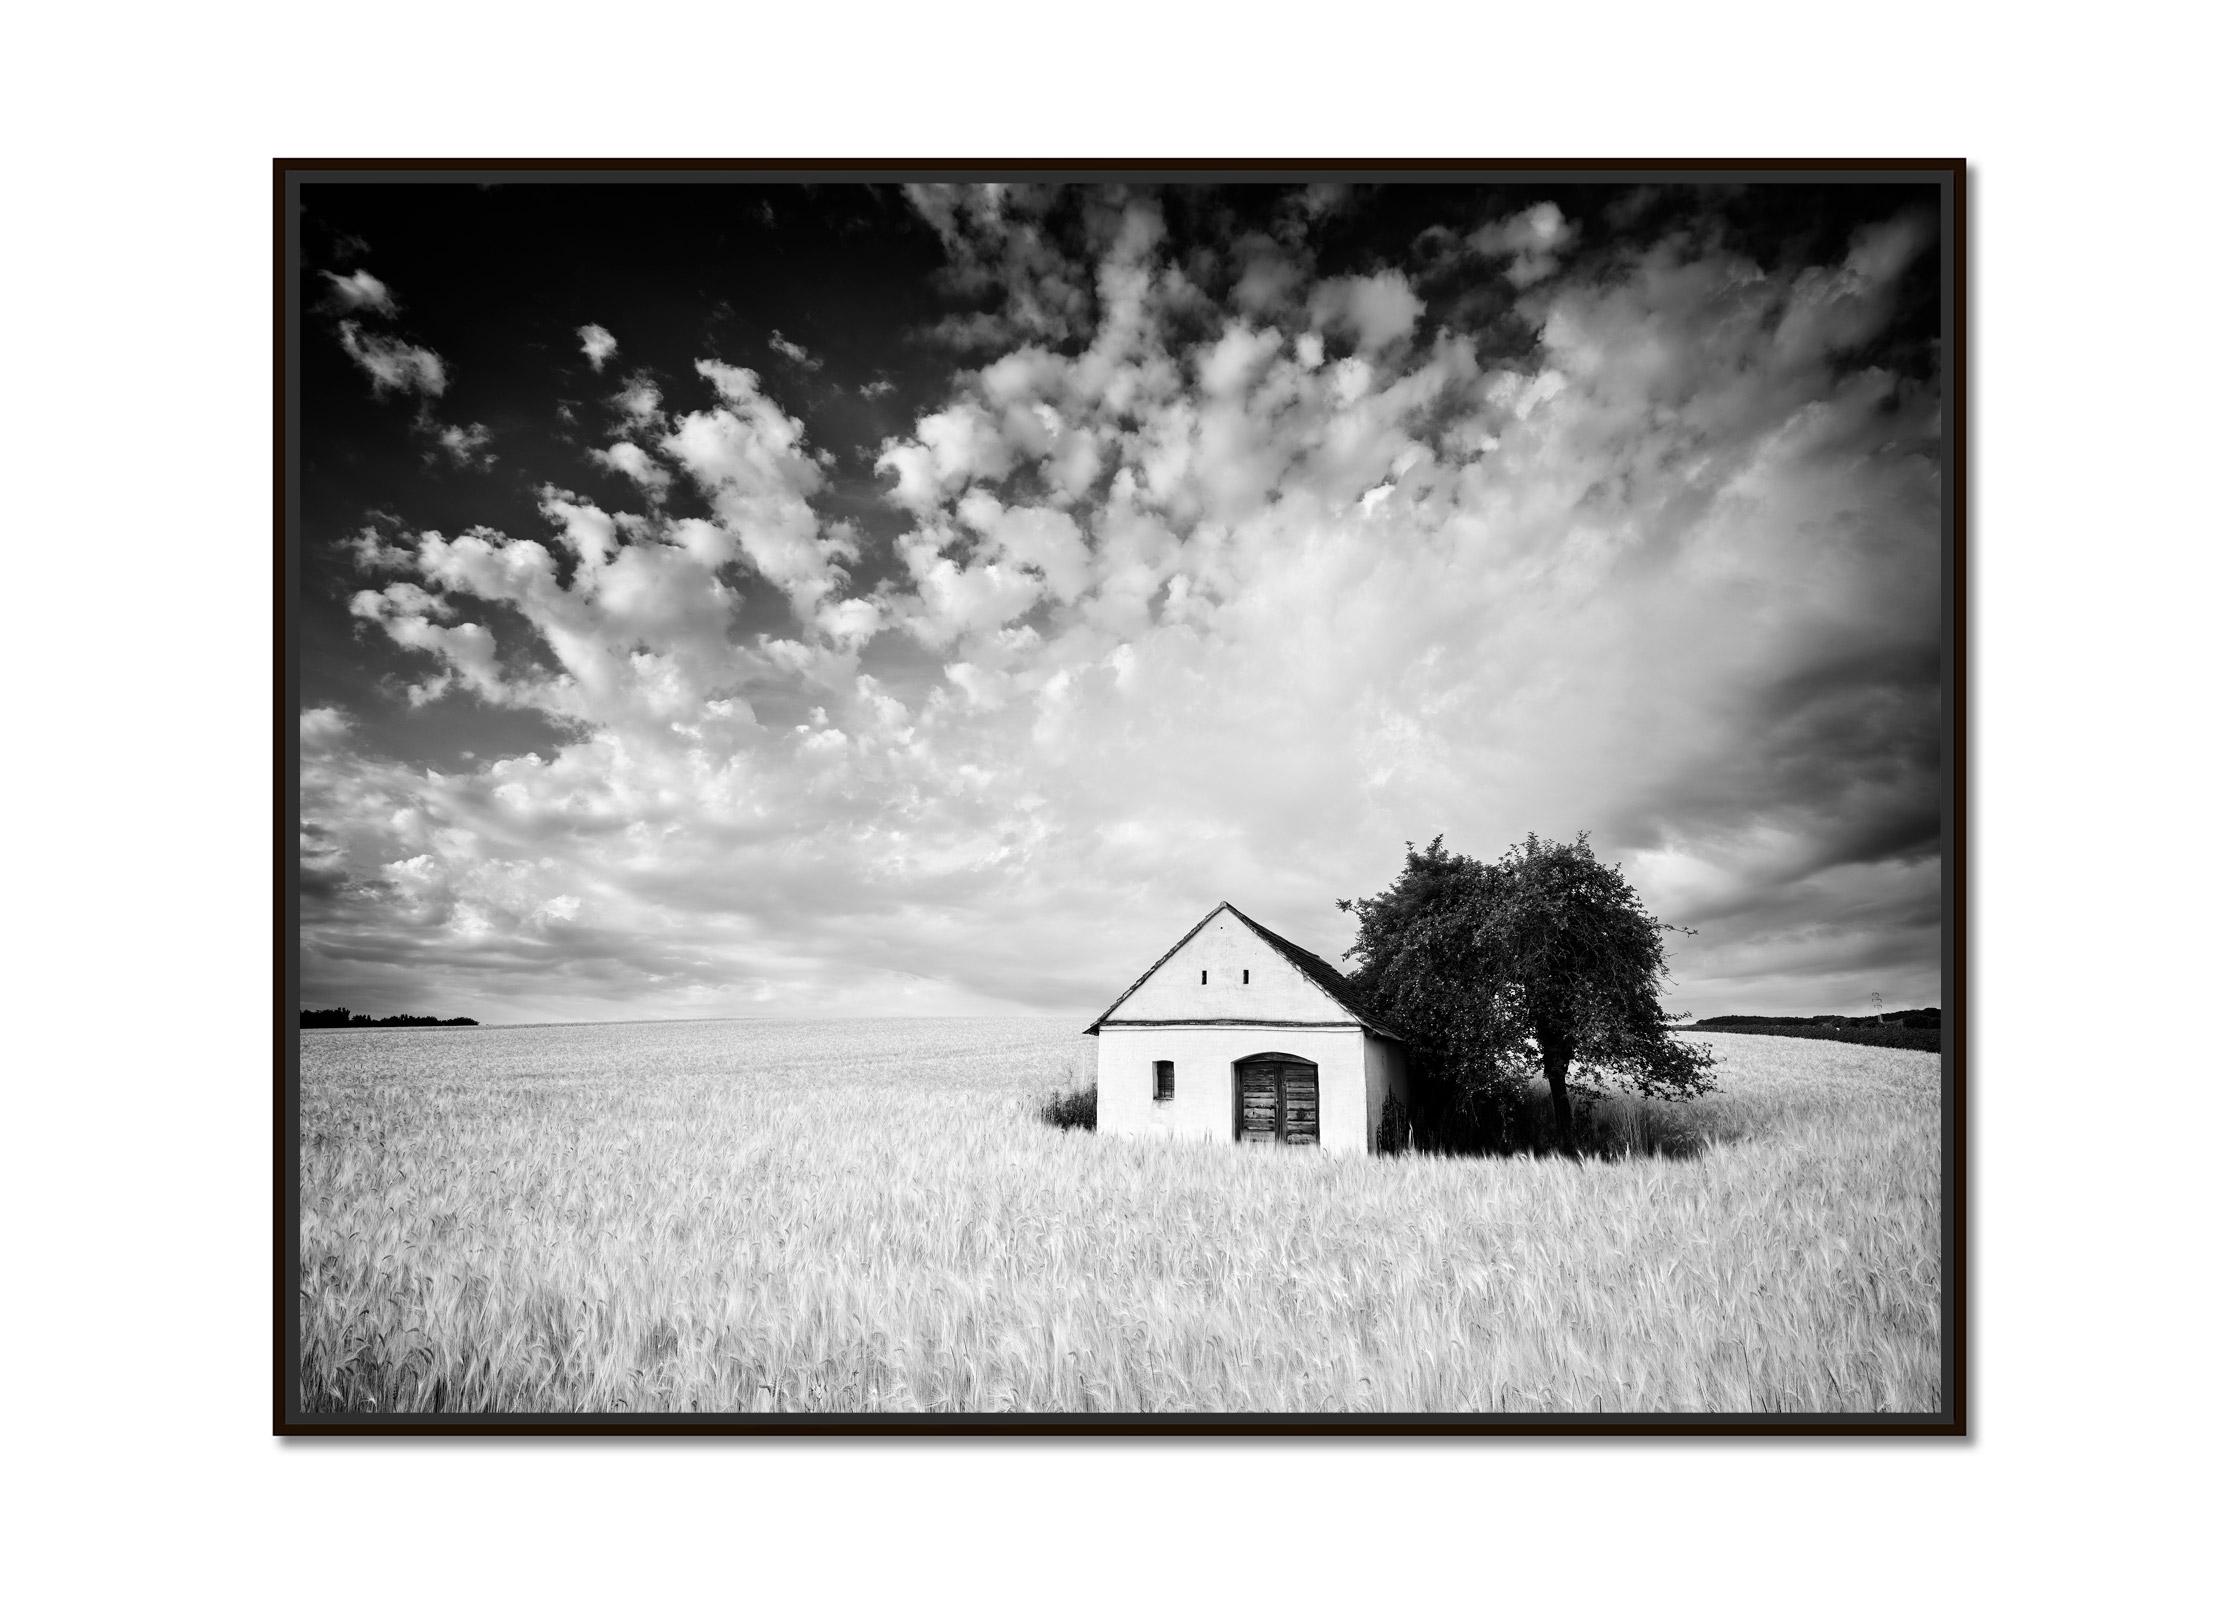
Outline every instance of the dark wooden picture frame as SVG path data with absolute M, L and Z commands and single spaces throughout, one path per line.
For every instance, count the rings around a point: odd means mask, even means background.
M 273 1432 L 279 1436 L 946 1435 L 1571 1436 L 1964 1437 L 1969 1433 L 1968 552 L 1968 165 L 1958 158 L 1311 161 L 1050 161 L 456 160 L 286 157 L 274 161 L 274 209 L 275 873 L 277 886 L 273 1038 Z M 304 1411 L 298 1392 L 301 1352 L 300 970 L 298 728 L 302 462 L 299 367 L 304 311 L 299 280 L 299 195 L 304 186 L 324 183 L 855 182 L 1009 179 L 1043 182 L 1553 181 L 1729 184 L 1905 182 L 1934 187 L 1940 213 L 1943 443 L 1942 1021 L 1940 1405 L 1934 1413 L 1508 1414 L 1322 1413 L 923 1413 L 352 1415 Z M 1243 1137 L 1243 1065 L 1236 1063 L 1235 1132 Z

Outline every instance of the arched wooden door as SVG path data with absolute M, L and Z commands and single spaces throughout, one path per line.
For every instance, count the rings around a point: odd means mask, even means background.
M 1317 1063 L 1282 1052 L 1261 1052 L 1234 1062 L 1235 1084 L 1234 1138 L 1237 1142 L 1300 1145 L 1319 1145 L 1319 1088 Z

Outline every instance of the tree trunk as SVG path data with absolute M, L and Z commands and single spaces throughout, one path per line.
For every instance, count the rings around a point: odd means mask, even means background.
M 1577 1154 L 1572 1108 L 1567 1085 L 1568 1055 L 1547 1054 L 1545 1058 L 1544 1072 L 1549 1086 L 1560 1150 L 1565 1156 L 1576 1158 Z

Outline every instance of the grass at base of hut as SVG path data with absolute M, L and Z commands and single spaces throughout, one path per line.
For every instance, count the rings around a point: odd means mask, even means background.
M 305 1411 L 1929 1411 L 1938 1407 L 1938 1096 L 1935 1058 L 1817 1041 L 1719 1036 L 1721 1095 L 1675 1110 L 1701 1142 L 1695 1156 L 1594 1162 L 1354 1156 L 1080 1137 L 1038 1119 L 1050 1086 L 1085 1076 L 1087 1040 L 1044 1021 L 715 1023 L 310 1035 L 302 1043 L 300 1384 Z

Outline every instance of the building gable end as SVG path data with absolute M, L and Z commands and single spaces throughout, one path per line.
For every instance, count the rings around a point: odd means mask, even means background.
M 1224 901 L 1201 919 L 1110 1004 L 1084 1032 L 1095 1034 L 1107 1026 L 1232 1026 L 1258 1021 L 1279 1026 L 1360 1026 L 1398 1038 L 1396 1032 L 1366 1013 L 1347 980 L 1326 962 L 1277 935 Z M 1186 954 L 1195 947 L 1204 964 L 1196 969 Z

